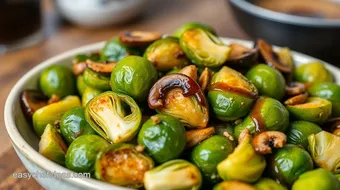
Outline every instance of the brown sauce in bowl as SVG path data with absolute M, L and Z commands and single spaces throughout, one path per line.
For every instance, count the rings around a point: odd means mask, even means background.
M 333 19 L 340 19 L 340 3 L 332 2 L 333 1 L 317 0 L 255 0 L 255 4 L 263 8 L 278 12 L 284 13 L 297 16 L 310 17 L 316 18 Z

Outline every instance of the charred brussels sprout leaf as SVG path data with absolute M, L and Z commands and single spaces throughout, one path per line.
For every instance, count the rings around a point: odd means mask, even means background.
M 314 190 L 333 190 L 340 189 L 340 183 L 332 173 L 322 168 L 319 168 L 314 170 L 303 173 L 293 185 L 292 190 L 299 190 L 303 189 Z
M 85 84 L 86 84 L 90 87 L 100 90 L 105 91 L 110 89 L 110 77 L 106 75 L 101 74 L 91 70 L 92 69 L 86 68 L 83 75 Z

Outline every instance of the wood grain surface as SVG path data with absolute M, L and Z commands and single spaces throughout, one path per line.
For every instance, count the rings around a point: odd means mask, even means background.
M 0 63 L 2 67 L 0 73 L 0 86 L 2 87 L 0 95 L 0 169 L 0 189 L 42 189 L 34 179 L 16 179 L 11 176 L 15 172 L 27 172 L 12 147 L 4 125 L 3 108 L 8 94 L 17 80 L 29 70 L 38 64 L 47 59 L 61 53 L 80 46 L 96 42 L 110 39 L 119 32 L 125 30 L 142 30 L 159 31 L 165 33 L 171 33 L 179 26 L 184 23 L 191 21 L 197 21 L 208 24 L 214 27 L 220 36 L 232 37 L 245 39 L 246 36 L 233 21 L 229 7 L 226 0 L 155 0 L 153 4 L 147 5 L 146 11 L 139 17 L 127 23 L 107 28 L 87 29 L 78 27 L 64 21 L 56 12 L 52 1 L 48 0 L 42 0 L 44 15 L 43 17 L 44 23 L 43 27 L 45 38 L 42 43 L 26 49 L 10 52 L 0 56 Z

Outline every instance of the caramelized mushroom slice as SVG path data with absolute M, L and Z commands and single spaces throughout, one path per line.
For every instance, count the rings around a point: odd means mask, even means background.
M 233 43 L 228 46 L 232 49 L 231 50 L 228 60 L 226 62 L 227 65 L 236 68 L 245 69 L 250 67 L 256 64 L 257 63 L 258 53 L 258 49 L 256 48 L 248 48 L 242 45 L 234 43 Z
M 48 99 L 48 97 L 42 94 L 40 91 L 36 90 L 26 90 L 24 91 L 23 91 L 20 97 L 20 99 L 21 107 L 27 119 L 31 120 L 33 115 L 35 111 L 47 105 Z
M 60 102 L 60 97 L 58 95 L 54 94 L 53 94 L 50 99 L 49 99 L 47 103 L 48 105 L 54 103 L 58 102 L 59 100 Z
M 302 83 L 297 82 L 293 82 L 286 85 L 285 89 L 287 97 L 288 96 L 293 96 L 301 94 L 306 92 L 306 86 Z
M 285 134 L 281 132 L 277 131 L 267 131 L 258 134 L 254 136 L 252 143 L 253 146 L 256 152 L 260 154 L 271 154 L 272 152 L 272 148 L 282 148 L 286 142 L 287 140 L 287 138 Z
M 119 38 L 120 42 L 126 45 L 131 46 L 146 46 L 161 38 L 162 36 L 162 34 L 157 32 L 136 31 L 131 31 L 133 32 L 124 32 L 120 33 Z
M 111 73 L 116 64 L 116 62 L 110 62 L 106 63 L 102 62 L 95 62 L 89 59 L 86 60 L 87 67 L 91 69 L 96 72 L 105 73 Z
M 322 128 L 327 131 L 334 134 L 335 135 L 340 136 L 340 117 L 336 117 L 336 118 L 329 119 L 325 124 L 323 124 Z
M 201 87 L 202 91 L 208 90 L 207 89 L 208 85 L 210 82 L 212 75 L 212 74 L 211 70 L 207 67 L 206 67 L 201 74 L 199 78 L 199 81 L 198 81 Z
M 194 80 L 197 81 L 198 76 L 197 75 L 197 67 L 194 65 L 191 65 L 187 66 L 180 70 L 179 73 L 186 75 L 190 77 Z
M 302 93 L 304 94 L 300 94 L 290 98 L 285 101 L 284 104 L 289 105 L 295 105 L 302 104 L 306 102 L 308 98 L 308 93 Z
M 186 148 L 190 148 L 195 146 L 211 136 L 215 133 L 215 128 L 213 127 L 207 127 L 209 128 L 199 129 L 190 130 L 186 132 L 186 142 L 187 140 Z
M 77 63 L 74 63 L 72 67 L 72 70 L 73 74 L 77 76 L 83 73 L 87 67 L 87 66 L 86 62 L 81 62 Z

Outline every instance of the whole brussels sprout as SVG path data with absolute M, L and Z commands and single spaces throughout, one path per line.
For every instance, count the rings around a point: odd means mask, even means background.
M 268 161 L 269 165 L 268 166 L 268 171 L 272 177 L 278 181 L 282 184 L 287 184 L 285 185 L 291 186 L 298 177 L 305 172 L 313 169 L 313 161 L 311 157 L 307 151 L 302 148 L 302 147 L 290 144 L 286 144 L 283 148 L 279 149 L 275 149 L 273 153 L 270 157 Z
M 288 129 L 286 133 L 287 135 L 287 143 L 291 144 L 300 145 L 304 147 L 307 151 L 308 145 L 308 136 L 312 134 L 316 134 L 322 131 L 322 129 L 317 125 L 313 123 L 305 121 L 295 121 L 291 123 L 290 122 L 290 127 Z
M 276 182 L 272 179 L 268 178 L 261 178 L 261 179 L 257 181 L 254 185 L 256 190 L 287 190 L 287 188 Z
M 76 107 L 66 112 L 62 117 L 60 121 L 60 131 L 63 138 L 67 143 L 67 144 L 71 144 L 73 141 L 75 139 L 82 135 L 92 134 L 96 134 L 96 133 L 91 127 L 88 123 L 85 118 L 85 108 L 81 107 Z
M 85 83 L 83 75 L 78 75 L 76 81 L 77 89 L 80 95 L 83 95 L 84 92 L 87 87 L 86 83 Z
M 326 82 L 333 82 L 333 77 L 332 75 L 322 63 L 316 61 L 310 63 L 304 64 L 298 67 L 295 71 L 295 79 L 296 81 L 305 83 L 308 85 L 312 85 L 317 83 Z
M 308 91 L 312 97 L 313 96 L 314 96 L 329 100 L 332 104 L 332 116 L 335 117 L 340 117 L 340 86 L 334 83 L 318 83 L 320 84 L 316 84 L 309 88 Z
M 88 172 L 93 173 L 94 171 L 94 167 L 97 155 L 102 149 L 110 145 L 109 144 L 109 143 L 99 136 L 97 135 L 82 135 L 74 140 L 69 147 L 66 154 L 66 167 L 76 172 Z
M 227 138 L 223 136 L 217 135 L 215 135 L 205 140 L 200 144 L 194 147 L 191 154 L 191 159 L 194 164 L 199 167 L 202 173 L 206 180 L 210 182 L 215 183 L 219 181 L 220 180 L 218 175 L 216 166 L 222 161 L 230 154 L 234 151 L 234 146 L 232 142 Z
M 112 92 L 108 91 L 97 96 L 92 99 L 87 105 L 85 111 L 85 115 L 86 119 L 91 126 L 99 135 L 108 140 L 114 143 L 119 143 L 128 141 L 132 139 L 137 133 L 140 127 L 141 120 L 142 118 L 142 114 L 138 106 L 134 100 L 130 97 L 126 95 Z
M 91 87 L 87 87 L 82 95 L 82 106 L 86 107 L 87 103 L 91 100 L 96 96 L 102 93 L 104 91 L 98 90 L 96 89 Z
M 162 164 L 153 169 L 146 172 L 144 176 L 144 186 L 146 190 L 172 190 L 176 189 L 187 190 L 199 190 L 202 183 L 202 179 L 201 174 L 198 168 L 194 165 L 184 160 L 176 159 L 178 160 L 172 160 Z
M 40 77 L 39 80 L 39 85 L 41 90 L 46 96 L 50 97 L 54 94 L 62 98 L 68 95 L 74 95 L 76 92 L 76 81 L 72 73 L 71 69 L 65 66 L 61 65 L 54 65 L 47 68 L 42 72 Z
M 106 75 L 99 73 L 96 72 L 91 70 L 92 69 L 87 68 L 87 70 L 86 68 L 83 74 L 84 80 L 84 81 L 86 85 L 95 89 L 102 90 L 100 91 L 105 91 L 110 89 L 110 77 Z
M 298 180 L 293 184 L 292 189 L 293 190 L 299 190 L 303 189 L 314 190 L 333 190 L 340 189 L 340 183 L 332 173 L 322 168 L 319 168 L 314 170 L 306 172 L 299 176 Z
M 138 148 L 133 145 L 129 144 L 113 144 L 108 147 L 104 149 L 98 154 L 95 165 L 95 175 L 97 179 L 117 185 L 126 186 L 130 187 L 135 188 L 141 187 L 143 183 L 145 172 L 146 172 L 154 167 L 153 160 L 148 156 L 138 150 Z
M 39 138 L 42 135 L 45 128 L 47 124 L 55 125 L 54 124 L 54 122 L 61 119 L 64 113 L 71 109 L 75 107 L 79 107 L 81 106 L 79 97 L 75 96 L 68 96 L 66 97 L 60 101 L 43 107 L 34 112 L 32 119 L 33 121 L 33 127 L 35 131 Z
M 65 164 L 65 155 L 67 150 L 67 146 L 63 141 L 56 128 L 49 124 L 45 127 L 45 129 L 43 133 L 39 142 L 39 153 L 43 155 L 45 157 L 59 164 L 64 166 Z
M 231 48 L 226 45 L 217 37 L 211 33 L 207 31 L 200 28 L 193 28 L 185 31 L 181 36 L 180 41 L 180 45 L 186 55 L 191 61 L 193 63 L 199 67 L 212 67 L 212 68 L 221 66 L 228 58 Z
M 141 54 L 139 49 L 128 47 L 120 42 L 118 37 L 114 37 L 113 39 L 107 42 L 106 43 L 104 47 L 101 50 L 100 54 L 101 60 L 108 61 L 118 61 L 129 55 L 139 55 Z
M 214 190 L 257 190 L 252 185 L 242 182 L 234 180 L 232 181 L 225 181 L 218 184 L 212 189 Z M 272 189 L 275 190 L 277 189 Z
M 248 114 L 253 104 L 257 98 L 258 92 L 255 86 L 246 78 L 240 73 L 225 66 L 223 66 L 220 71 L 214 74 L 212 78 L 210 83 L 210 87 L 208 93 L 208 100 L 212 109 L 212 110 L 217 118 L 224 121 L 235 120 Z
M 282 74 L 277 70 L 267 65 L 263 64 L 259 64 L 250 69 L 247 73 L 246 76 L 256 87 L 258 90 L 260 95 L 267 96 L 271 97 L 278 100 L 281 100 L 285 94 L 285 84 L 286 86 L 285 80 Z
M 215 30 L 211 27 L 207 25 L 197 22 L 189 22 L 191 23 L 187 23 L 183 25 L 176 30 L 173 35 L 175 37 L 180 38 L 185 31 L 189 29 L 196 28 L 200 28 L 208 31 L 213 34 L 216 34 Z
M 163 163 L 172 159 L 178 158 L 183 151 L 185 147 L 186 142 L 185 135 L 185 129 L 183 125 L 175 118 L 171 116 L 162 114 L 156 114 L 158 115 L 151 116 L 151 118 L 144 123 L 138 135 L 138 144 L 145 146 L 146 151 L 155 161 L 159 163 Z
M 322 131 L 316 134 L 311 134 L 308 138 L 309 146 L 309 150 L 314 161 L 317 165 L 325 169 L 334 173 L 340 173 L 340 153 L 339 149 L 340 143 L 340 137 L 332 134 L 325 131 Z
M 293 105 L 288 105 L 286 106 L 289 112 L 292 117 L 298 120 L 302 120 L 312 122 L 318 124 L 322 124 L 326 122 L 329 118 L 331 116 L 332 108 L 332 103 L 329 101 L 321 98 L 315 97 L 309 97 L 305 103 Z
M 167 37 L 167 38 L 162 39 L 155 42 L 149 46 L 146 50 L 144 54 L 144 57 L 150 61 L 158 71 L 168 71 L 174 68 L 181 68 L 189 63 L 189 62 L 179 44 L 179 40 L 176 38 L 171 37 Z
M 278 131 L 285 132 L 289 125 L 289 114 L 286 108 L 278 101 L 272 98 L 266 97 L 260 97 L 256 102 L 250 114 L 239 124 L 234 128 L 234 135 L 238 138 L 242 130 L 246 128 L 250 130 L 251 134 L 255 134 L 256 132 L 260 132 L 268 130 L 271 131 Z
M 142 57 L 136 56 L 128 56 L 117 63 L 112 72 L 111 77 L 111 85 L 112 91 L 121 93 L 126 94 L 134 98 L 137 102 L 141 102 L 145 100 L 151 87 L 156 81 L 158 76 L 157 71 L 150 61 Z

